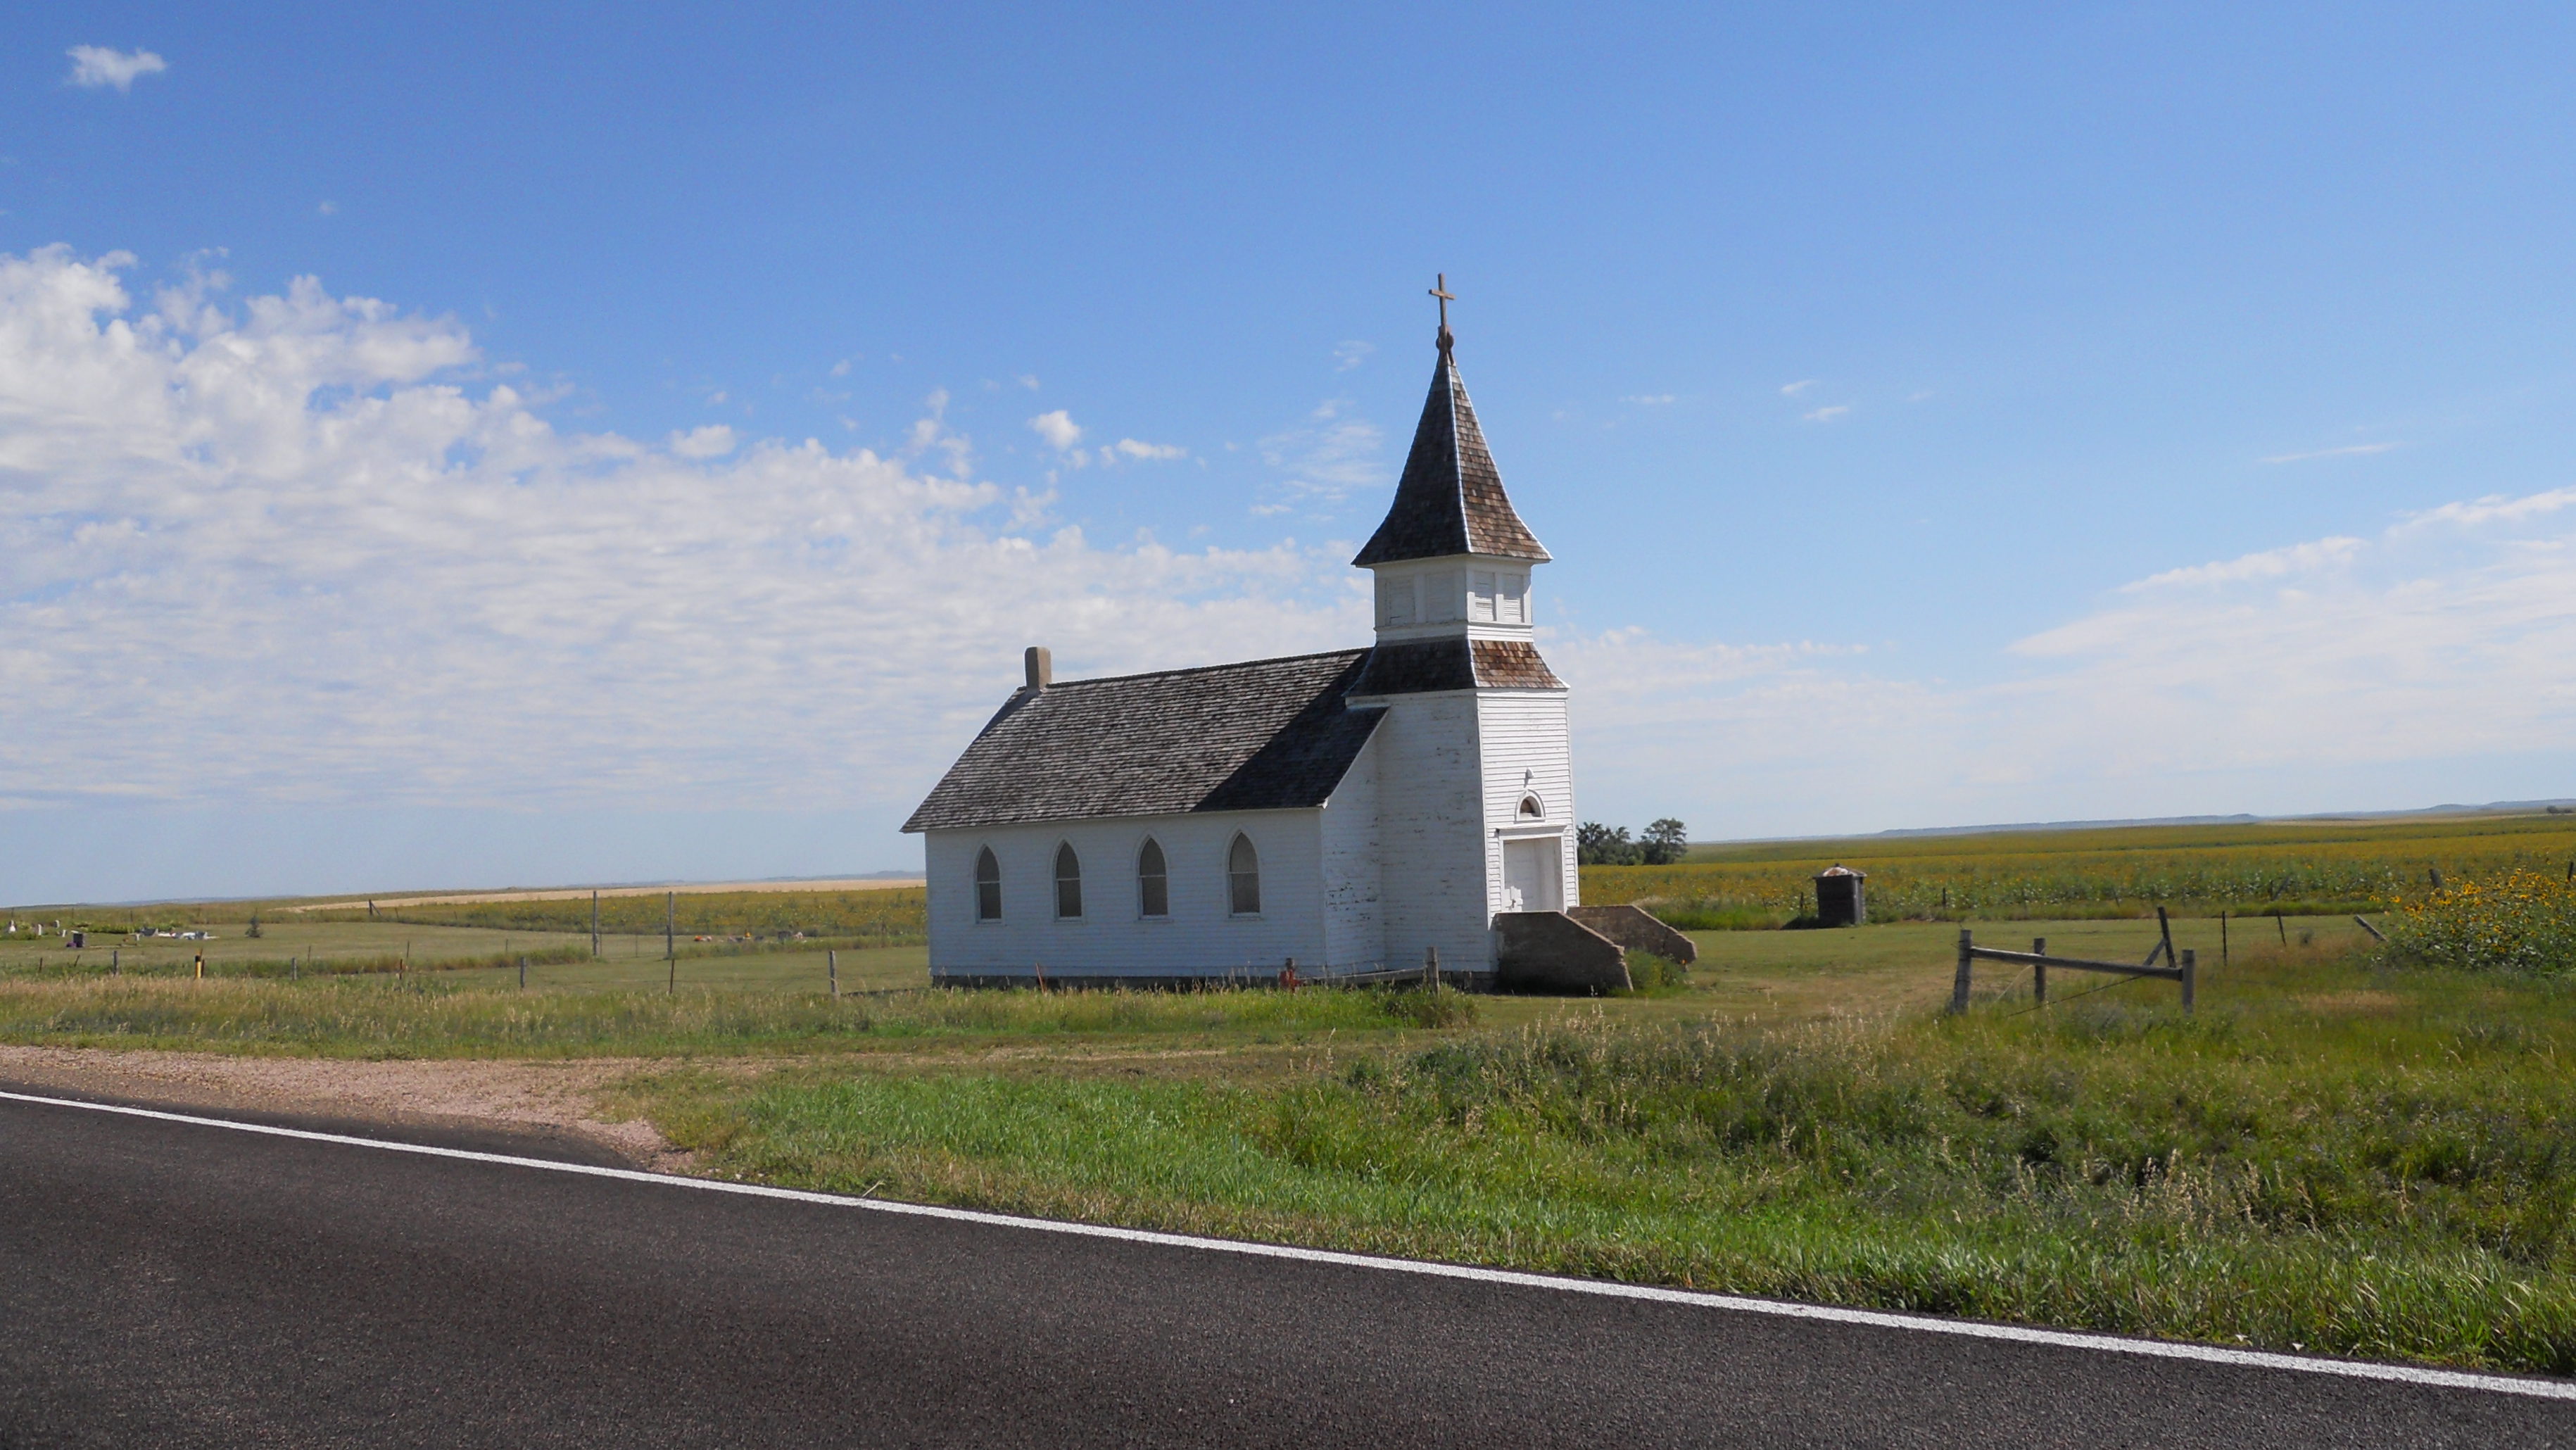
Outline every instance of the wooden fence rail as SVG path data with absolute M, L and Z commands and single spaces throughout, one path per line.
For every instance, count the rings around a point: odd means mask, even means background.
M 1963 1014 L 1968 1008 L 1973 961 L 1983 960 L 2032 966 L 2035 1002 L 2046 1004 L 2046 972 L 2049 967 L 2173 980 L 2180 984 L 2182 1008 L 2188 1013 L 2194 1009 L 2196 981 L 2196 951 L 2187 948 L 2179 953 L 2179 961 L 2166 967 L 2057 957 L 2045 954 L 2045 940 L 2035 941 L 2033 952 L 2022 952 L 1977 946 L 1969 929 L 1960 932 L 1954 989 L 1949 1011 Z

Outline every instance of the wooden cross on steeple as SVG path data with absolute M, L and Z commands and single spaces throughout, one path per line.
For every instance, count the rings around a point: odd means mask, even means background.
M 1454 339 L 1447 322 L 1446 313 L 1446 303 L 1456 297 L 1445 290 L 1445 273 L 1439 273 L 1435 287 L 1428 294 L 1438 299 L 1440 322 L 1436 345 L 1444 353 L 1451 349 Z

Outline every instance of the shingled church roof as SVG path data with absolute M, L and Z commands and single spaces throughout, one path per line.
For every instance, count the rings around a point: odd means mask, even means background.
M 912 831 L 1119 816 L 1316 807 L 1329 798 L 1385 713 L 1382 708 L 1352 708 L 1343 704 L 1370 651 L 1348 651 L 1057 684 L 1016 693 L 989 722 L 902 828 Z
M 1456 637 L 1378 645 L 1371 653 L 1350 693 L 1362 697 L 1481 688 L 1564 689 L 1564 684 L 1544 662 L 1533 643 L 1518 641 Z
M 1472 554 L 1545 562 L 1551 557 L 1513 511 L 1454 362 L 1449 334 L 1444 323 L 1434 376 L 1390 512 L 1353 562 L 1358 568 L 1405 560 Z

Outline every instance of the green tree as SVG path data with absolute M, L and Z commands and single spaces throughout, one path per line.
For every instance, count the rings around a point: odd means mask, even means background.
M 1681 820 L 1668 817 L 1655 820 L 1646 828 L 1640 839 L 1639 854 L 1643 864 L 1658 865 L 1677 863 L 1685 858 L 1688 847 L 1687 828 Z
M 1578 865 L 1619 865 L 1636 864 L 1640 857 L 1640 848 L 1630 837 L 1626 827 L 1614 828 L 1595 822 L 1580 823 L 1577 831 Z

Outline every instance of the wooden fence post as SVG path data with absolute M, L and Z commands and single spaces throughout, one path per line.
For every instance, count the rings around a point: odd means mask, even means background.
M 2182 954 L 2180 981 L 2183 1007 L 2187 1014 L 2193 1011 L 2195 1002 L 2196 950 L 2186 948 Z
M 518 959 L 518 984 L 520 989 L 524 991 L 527 987 L 528 957 L 522 954 Z
M 598 958 L 601 953 L 601 938 L 599 894 L 595 889 L 591 896 L 591 947 L 593 958 Z
M 2047 982 L 2047 969 L 2045 963 L 2033 963 L 2034 1006 L 2044 1006 L 2046 1002 Z M 2036 938 L 2033 943 L 2032 952 L 2034 956 L 2046 955 L 2046 938 Z
M 669 980 L 665 991 L 673 995 L 676 991 L 676 892 L 666 894 L 666 953 L 669 963 Z
M 827 976 L 832 998 L 837 1002 L 841 995 L 837 977 L 837 950 L 827 950 Z
M 1963 927 L 1960 931 L 1955 981 L 1950 1010 L 1951 1014 L 1963 1014 L 1967 1011 L 1970 989 L 1973 942 L 1971 929 Z
M 2221 917 L 2222 939 L 2222 965 L 2223 969 L 2229 965 L 2230 955 L 2228 936 L 2228 913 L 2223 910 Z
M 1436 945 L 1426 947 L 1423 986 L 1428 990 L 1436 990 L 1440 984 L 1437 952 Z

